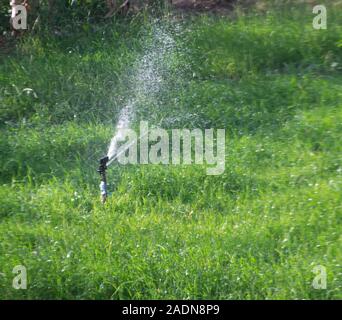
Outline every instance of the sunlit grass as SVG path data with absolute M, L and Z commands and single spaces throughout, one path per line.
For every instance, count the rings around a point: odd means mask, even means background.
M 341 182 L 342 85 L 341 68 L 341 29 L 336 12 L 330 20 L 330 31 L 315 31 L 310 28 L 311 10 L 280 16 L 276 13 L 221 18 L 197 17 L 188 22 L 179 21 L 181 31 L 173 34 L 179 50 L 174 58 L 174 77 L 159 98 L 162 105 L 140 106 L 136 121 L 142 119 L 168 127 L 226 128 L 226 169 L 223 175 L 207 177 L 203 166 L 114 166 L 108 171 L 111 195 L 105 206 L 100 203 L 96 168 L 98 158 L 104 155 L 113 132 L 117 114 L 131 93 L 128 84 L 133 69 L 151 35 L 153 24 L 143 17 L 133 22 L 117 21 L 109 26 L 93 26 L 91 30 L 69 30 L 65 37 L 56 37 L 46 33 L 27 38 L 18 47 L 15 55 L 4 59 L 0 67 L 1 170 L 0 205 L 0 298 L 117 299 L 163 299 L 341 299 L 341 246 Z M 28 273 L 28 290 L 12 289 L 12 268 L 19 264 L 26 266 Z M 326 291 L 312 288 L 315 265 L 325 265 L 328 274 Z M 171 33 L 175 21 L 163 21 Z

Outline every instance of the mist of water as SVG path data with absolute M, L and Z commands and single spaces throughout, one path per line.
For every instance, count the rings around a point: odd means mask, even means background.
M 124 139 L 123 134 L 121 129 L 129 128 L 136 115 L 137 110 L 147 105 L 158 103 L 158 94 L 164 86 L 172 67 L 172 62 L 171 58 L 176 48 L 176 44 L 170 33 L 160 26 L 154 26 L 152 30 L 152 39 L 146 45 L 145 50 L 141 58 L 136 61 L 133 68 L 133 76 L 128 80 L 130 97 L 123 108 L 121 109 L 115 131 L 115 134 L 110 143 L 107 155 L 112 163 L 117 155 L 117 151 L 120 145 L 119 142 Z

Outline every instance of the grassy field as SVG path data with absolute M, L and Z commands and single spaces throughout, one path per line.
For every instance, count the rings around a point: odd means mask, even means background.
M 107 23 L 67 25 L 57 32 L 50 29 L 22 38 L 12 52 L 0 55 L 0 299 L 57 299 L 342 299 L 342 194 L 341 189 L 342 161 L 342 6 L 328 6 L 328 30 L 314 30 L 312 8 L 303 6 L 278 8 L 268 11 L 238 10 L 228 16 L 196 15 L 184 17 L 169 15 L 157 20 L 144 14 Z M 108 170 L 111 195 L 105 206 L 101 205 L 99 193 L 98 159 L 106 153 L 121 108 L 133 100 L 135 108 L 134 127 L 140 119 L 167 128 L 226 128 L 226 169 L 223 175 L 206 176 L 205 166 L 138 165 L 126 166 L 114 165 Z M 12 269 L 19 264 L 27 268 L 28 290 L 12 289 Z M 314 269 L 318 264 L 327 268 L 327 290 L 313 289 Z M 163 78 L 156 91 L 156 78 L 144 72 L 152 70 Z

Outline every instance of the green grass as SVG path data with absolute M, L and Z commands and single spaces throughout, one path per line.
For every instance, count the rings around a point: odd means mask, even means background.
M 118 19 L 110 24 L 98 24 L 80 28 L 66 26 L 61 37 L 47 30 L 22 39 L 12 54 L 0 56 L 0 131 L 0 299 L 51 299 L 304 299 L 341 299 L 342 227 L 341 158 L 342 118 L 342 35 L 341 7 L 337 7 L 330 13 L 328 30 L 313 31 L 311 9 L 302 7 L 281 11 L 236 13 L 228 17 L 198 16 L 181 20 L 169 16 L 156 23 L 143 15 L 127 20 Z M 137 63 L 146 49 L 154 47 L 153 36 L 157 24 L 172 34 L 178 48 L 170 56 L 166 84 L 156 96 L 141 100 L 135 121 L 143 119 L 167 128 L 226 128 L 226 171 L 220 176 L 207 176 L 204 166 L 113 166 L 109 171 L 111 196 L 104 207 L 100 202 L 96 169 L 98 158 L 104 155 L 113 132 L 118 112 L 129 97 L 138 98 L 132 82 Z M 28 290 L 12 289 L 12 269 L 19 264 L 27 266 Z M 319 290 L 312 288 L 313 269 L 318 264 L 327 268 L 327 290 Z

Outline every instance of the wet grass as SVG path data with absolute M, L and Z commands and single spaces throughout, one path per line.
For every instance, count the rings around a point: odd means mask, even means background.
M 23 39 L 11 56 L 2 55 L 0 67 L 0 117 L 1 121 L 0 158 L 0 298 L 51 299 L 157 299 L 161 298 L 200 299 L 341 299 L 341 206 L 342 60 L 340 8 L 336 7 L 329 17 L 329 30 L 313 30 L 311 8 L 268 13 L 242 13 L 229 17 L 197 16 L 184 21 L 170 17 L 160 22 L 150 22 L 145 15 L 128 21 L 118 20 L 109 25 L 92 25 L 81 29 L 66 27 L 62 37 L 45 32 Z M 164 87 L 150 104 L 138 106 L 136 121 L 143 119 L 167 128 L 226 128 L 226 171 L 220 176 L 206 176 L 204 166 L 113 166 L 109 171 L 111 196 L 104 207 L 99 200 L 97 161 L 105 152 L 113 132 L 118 112 L 127 101 L 135 66 L 153 35 L 155 24 L 161 24 L 175 39 L 177 46 Z M 28 268 L 28 290 L 12 289 L 12 268 L 20 264 Z M 324 265 L 327 271 L 327 290 L 317 290 L 312 287 L 315 265 Z

